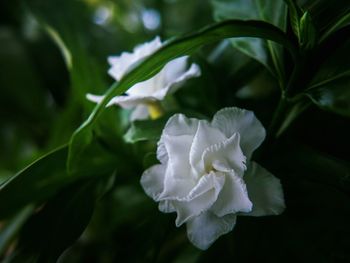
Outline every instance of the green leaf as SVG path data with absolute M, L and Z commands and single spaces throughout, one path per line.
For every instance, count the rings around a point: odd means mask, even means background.
M 28 204 L 42 201 L 56 193 L 58 189 L 68 182 L 74 180 L 74 177 L 68 176 L 65 170 L 65 164 L 67 157 L 68 147 L 64 146 L 42 157 L 12 177 L 0 186 L 0 219 L 10 216 Z
M 304 0 L 302 1 L 298 1 L 301 5 L 302 9 L 309 12 L 313 19 L 315 26 L 320 34 L 321 38 L 321 41 L 325 40 L 331 34 L 337 30 L 349 24 L 350 1 L 346 0 L 336 0 L 338 1 L 320 0 L 316 1 L 312 0 Z
M 321 108 L 350 118 L 350 87 L 349 89 L 350 81 L 350 75 L 342 77 L 327 83 L 319 87 L 314 89 L 310 89 L 306 94 L 311 100 L 314 103 Z
M 299 40 L 300 36 L 300 20 L 302 13 L 302 11 L 295 1 L 296 0 L 285 0 L 286 3 L 288 7 L 289 13 L 290 22 L 292 29 L 294 33 L 298 38 Z
M 47 95 L 46 91 L 43 87 L 38 75 L 35 69 L 36 65 L 31 59 L 31 55 L 28 51 L 26 44 L 18 35 L 15 30 L 13 30 L 9 27 L 2 27 L 0 37 L 1 46 L 0 53 L 0 67 L 4 70 L 1 70 L 0 75 L 1 96 L 0 99 L 1 110 L 0 115 L 3 119 L 13 121 L 14 117 L 22 125 L 23 129 L 28 129 L 32 128 L 33 123 L 42 125 L 42 121 L 50 121 L 49 117 L 50 109 L 47 100 Z
M 308 11 L 304 12 L 303 11 L 294 0 L 284 0 L 288 6 L 290 19 L 290 23 L 293 31 L 297 37 L 300 45 L 303 49 L 311 49 L 315 46 L 317 39 L 316 40 L 317 35 L 317 31 L 314 24 Z
M 286 24 L 287 9 L 284 1 L 280 0 L 233 0 L 235 1 L 227 0 L 212 0 L 214 11 L 214 16 L 217 21 L 220 21 L 226 19 L 239 19 L 248 20 L 246 19 L 261 20 L 270 23 L 278 27 L 282 30 L 285 30 Z M 282 60 L 282 49 L 273 43 L 259 39 L 240 38 L 238 39 L 231 40 L 234 46 L 242 52 L 258 61 L 264 65 L 275 75 L 280 79 L 284 79 L 284 72 Z
M 350 24 L 350 10 L 349 12 L 345 14 L 335 22 L 335 24 L 324 33 L 321 39 L 321 41 L 325 40 L 327 38 L 333 33 L 341 29 Z
M 74 162 L 92 141 L 92 131 L 97 120 L 105 109 L 108 102 L 115 96 L 120 95 L 136 83 L 146 80 L 159 72 L 164 65 L 171 60 L 178 57 L 191 54 L 201 46 L 221 40 L 225 38 L 240 37 L 258 37 L 274 41 L 286 47 L 291 53 L 294 60 L 298 60 L 298 52 L 293 44 L 281 30 L 265 22 L 255 21 L 228 20 L 214 24 L 204 28 L 193 34 L 185 36 L 181 38 L 176 38 L 168 42 L 160 49 L 151 56 L 146 58 L 135 65 L 128 72 L 119 83 L 113 84 L 106 94 L 103 101 L 95 107 L 89 118 L 85 121 L 73 135 L 71 139 L 68 160 L 68 168 L 70 172 L 80 168 L 74 166 Z
M 317 87 L 322 86 L 328 83 L 344 77 L 350 75 L 350 60 L 346 58 L 349 54 L 350 46 L 350 39 L 348 39 L 344 41 L 343 40 L 342 44 L 335 49 L 332 49 L 328 56 L 328 58 L 320 65 L 319 69 L 312 80 L 309 86 L 309 89 L 313 89 Z
M 26 258 L 35 259 L 35 262 L 40 262 L 45 263 L 56 262 L 59 256 L 78 239 L 88 224 L 91 218 L 96 200 L 98 195 L 96 189 L 99 183 L 95 180 L 91 180 L 87 182 L 76 184 L 65 190 L 60 192 L 55 198 L 47 203 L 42 210 L 41 210 L 28 221 L 21 232 L 21 237 L 19 242 L 19 246 L 10 262 L 25 262 Z
M 61 52 L 67 67 L 70 77 L 70 91 L 68 95 L 65 109 L 52 127 L 51 138 L 50 144 L 56 147 L 68 141 L 71 135 L 76 128 L 76 123 L 78 123 L 90 113 L 93 106 L 86 98 L 86 93 L 100 93 L 104 91 L 106 85 L 104 71 L 94 55 L 95 48 L 91 43 L 91 37 L 96 30 L 91 17 L 92 15 L 87 4 L 82 1 L 58 0 L 43 1 L 39 0 L 27 0 L 25 3 L 29 10 L 58 47 Z
M 350 39 L 343 42 L 341 46 L 332 51 L 328 56 L 328 59 L 321 64 L 317 73 L 311 82 L 308 89 L 306 89 L 304 94 L 312 100 L 317 106 L 344 116 L 350 116 L 350 91 L 349 87 L 350 81 L 350 62 L 347 58 L 349 54 L 350 46 Z
M 305 12 L 301 18 L 300 21 L 300 31 L 299 38 L 300 46 L 305 49 L 311 49 L 315 46 L 316 42 L 316 38 L 317 34 L 316 29 L 314 25 L 310 15 L 309 12 Z
M 5 250 L 10 244 L 14 239 L 16 235 L 19 231 L 22 226 L 28 218 L 32 213 L 34 209 L 33 210 L 34 206 L 28 206 L 24 208 L 17 214 L 12 218 L 11 218 L 6 222 L 4 224 L 1 228 L 0 235 L 0 255 L 2 255 L 5 251 Z
M 141 141 L 149 140 L 153 140 L 155 141 L 159 139 L 167 119 L 163 118 L 159 118 L 161 119 L 153 120 L 145 120 L 132 122 L 130 127 L 124 136 L 124 140 L 129 143 L 133 143 Z
M 282 136 L 280 135 L 285 132 L 288 127 L 294 122 L 297 117 L 309 107 L 311 103 L 307 99 L 303 98 L 303 99 L 299 101 L 287 109 L 287 110 L 283 117 L 283 120 L 278 129 L 276 133 L 276 137 Z
M 60 49 L 66 63 L 67 67 L 70 72 L 73 92 L 71 95 L 76 97 L 82 105 L 88 105 L 85 95 L 89 91 L 102 91 L 105 84 L 98 64 L 88 50 L 87 41 L 90 32 L 89 30 L 93 25 L 88 6 L 81 1 L 59 0 L 44 1 L 36 0 L 26 1 L 27 6 L 44 28 L 49 35 Z

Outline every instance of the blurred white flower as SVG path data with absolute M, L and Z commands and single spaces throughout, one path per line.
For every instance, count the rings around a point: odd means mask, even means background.
M 157 157 L 161 164 L 154 165 L 144 172 L 141 178 L 141 184 L 147 194 L 159 203 L 159 210 L 166 213 L 177 212 L 176 227 L 186 223 L 188 239 L 196 246 L 201 249 L 206 249 L 220 236 L 232 230 L 236 222 L 237 215 L 259 216 L 280 214 L 285 207 L 282 187 L 279 180 L 261 166 L 250 160 L 253 151 L 261 144 L 265 137 L 265 129 L 251 111 L 234 108 L 225 108 L 216 113 L 212 122 L 187 117 L 181 114 L 176 114 L 169 119 L 158 142 Z
M 187 55 L 173 60 L 167 63 L 159 73 L 147 80 L 136 84 L 127 91 L 125 96 L 116 96 L 109 102 L 107 106 L 115 104 L 128 109 L 135 108 L 130 119 L 134 120 L 139 119 L 144 119 L 148 117 L 148 106 L 155 102 L 163 100 L 167 94 L 174 93 L 180 86 L 182 82 L 190 78 L 199 76 L 201 73 L 199 66 L 196 64 L 192 64 L 189 68 L 187 65 Z M 124 52 L 119 56 L 112 56 L 107 59 L 111 67 L 108 72 L 115 80 L 120 81 L 133 64 L 152 54 L 162 46 L 161 39 L 157 37 L 150 42 L 137 46 L 132 53 Z M 87 94 L 87 98 L 93 102 L 100 103 L 104 97 L 90 94 Z

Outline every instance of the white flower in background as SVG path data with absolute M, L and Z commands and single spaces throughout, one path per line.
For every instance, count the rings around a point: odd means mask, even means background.
M 193 63 L 189 68 L 187 65 L 187 55 L 173 60 L 167 63 L 161 71 L 151 78 L 145 81 L 136 84 L 127 91 L 125 96 L 116 96 L 109 102 L 107 106 L 115 104 L 128 109 L 135 108 L 130 119 L 134 120 L 139 119 L 144 119 L 148 117 L 148 106 L 155 102 L 163 100 L 167 94 L 174 93 L 179 87 L 182 82 L 193 77 L 199 76 L 201 72 L 199 66 Z M 132 53 L 124 52 L 119 56 L 112 56 L 107 59 L 111 67 L 108 72 L 115 80 L 120 81 L 125 74 L 130 68 L 131 65 L 152 54 L 162 46 L 161 39 L 157 37 L 150 42 L 137 46 Z M 92 101 L 97 103 L 101 102 L 104 96 L 99 96 L 88 94 L 87 98 Z
M 181 114 L 176 114 L 169 119 L 158 142 L 157 157 L 161 164 L 154 165 L 144 172 L 141 178 L 141 184 L 147 194 L 159 203 L 159 210 L 166 213 L 177 212 L 176 227 L 186 223 L 188 239 L 196 246 L 201 249 L 206 249 L 220 236 L 232 230 L 236 222 L 237 215 L 258 216 L 281 214 L 285 207 L 282 187 L 279 180 L 258 164 L 250 160 L 253 152 L 261 144 L 265 137 L 265 129 L 251 111 L 234 108 L 225 108 L 216 113 L 212 122 L 187 117 Z

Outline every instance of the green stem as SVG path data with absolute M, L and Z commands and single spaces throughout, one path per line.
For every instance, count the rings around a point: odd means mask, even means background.
M 268 132 L 269 136 L 275 138 L 282 118 L 285 114 L 286 111 L 288 107 L 288 103 L 286 98 L 283 93 L 282 95 L 277 106 L 272 118 L 272 120 L 268 129 Z
M 305 55 L 298 53 L 298 56 L 295 57 L 294 63 L 294 68 L 292 72 L 291 76 L 284 91 L 282 91 L 281 96 L 271 121 L 270 125 L 268 129 L 268 133 L 270 137 L 275 138 L 278 136 L 278 131 L 280 130 L 280 126 L 284 123 L 284 118 L 290 107 L 294 105 L 289 99 L 295 89 L 300 83 L 300 77 L 303 71 L 304 66 L 305 62 Z

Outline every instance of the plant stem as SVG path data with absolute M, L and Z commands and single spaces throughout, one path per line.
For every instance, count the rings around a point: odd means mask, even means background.
M 276 109 L 273 115 L 272 120 L 268 129 L 268 133 L 270 137 L 276 137 L 276 134 L 278 130 L 278 127 L 280 123 L 282 118 L 285 114 L 286 110 L 288 107 L 288 103 L 286 98 L 283 93 L 276 108 Z

